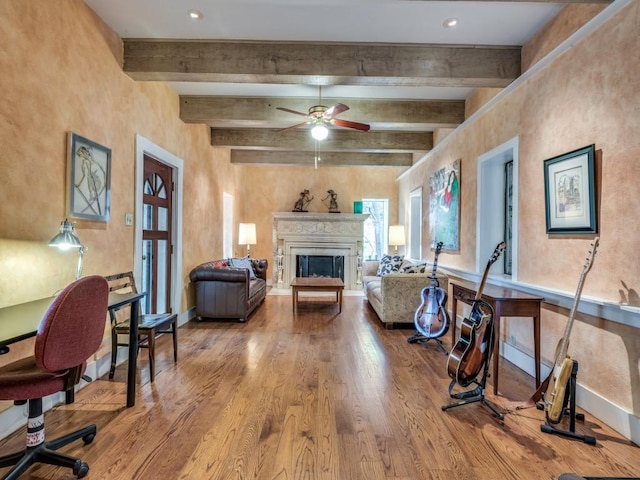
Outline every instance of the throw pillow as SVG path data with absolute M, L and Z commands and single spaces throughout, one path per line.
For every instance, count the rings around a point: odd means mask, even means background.
M 378 268 L 376 275 L 379 276 L 383 276 L 392 273 L 398 272 L 403 261 L 404 257 L 403 255 L 390 255 L 384 254 L 379 263 Z
M 227 262 L 223 260 L 217 260 L 215 261 L 214 262 L 214 267 L 227 267 L 229 266 Z
M 418 263 L 420 264 L 404 265 L 400 270 L 401 273 L 425 273 L 426 269 L 426 263 Z
M 250 261 L 248 257 L 244 257 L 242 258 L 234 258 L 230 259 L 231 267 L 236 268 L 245 268 L 249 270 L 250 279 L 256 279 L 256 276 L 254 272 Z

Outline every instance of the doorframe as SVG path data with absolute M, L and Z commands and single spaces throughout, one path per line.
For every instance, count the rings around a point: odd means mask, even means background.
M 171 231 L 174 249 L 171 258 L 171 304 L 180 317 L 182 313 L 181 297 L 182 287 L 181 281 L 182 275 L 182 229 L 183 185 L 184 163 L 182 159 L 174 155 L 137 133 L 136 138 L 135 202 L 134 268 L 134 276 L 138 285 L 140 282 L 142 269 L 143 203 L 144 161 L 145 154 L 168 166 L 172 167 L 172 180 L 174 184 Z M 179 324 L 187 319 L 180 319 Z

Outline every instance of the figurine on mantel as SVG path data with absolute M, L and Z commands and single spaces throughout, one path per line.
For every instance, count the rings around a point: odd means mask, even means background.
M 314 198 L 313 196 L 310 196 L 310 192 L 308 189 L 304 189 L 299 195 L 299 198 L 295 204 L 293 212 L 308 212 L 307 208 L 309 204 Z
M 329 208 L 329 213 L 340 213 L 339 209 L 338 208 L 337 197 L 337 193 L 336 193 L 331 189 L 327 191 L 328 195 L 321 201 L 326 204 L 325 200 L 330 199 L 329 201 L 328 210 Z

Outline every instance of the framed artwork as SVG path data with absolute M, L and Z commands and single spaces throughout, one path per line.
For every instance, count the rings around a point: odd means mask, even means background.
M 430 247 L 434 250 L 439 242 L 443 243 L 443 249 L 450 250 L 459 250 L 460 189 L 460 170 L 461 160 L 459 159 L 451 164 L 437 171 L 430 177 L 429 186 L 429 215 L 430 237 Z
M 544 161 L 545 202 L 546 216 L 546 232 L 551 234 L 556 233 L 593 233 L 597 231 L 596 226 L 595 199 L 594 144 Z
M 70 131 L 69 135 L 68 188 L 68 215 L 71 217 L 99 221 L 108 221 L 110 213 L 110 185 L 111 163 L 111 150 Z

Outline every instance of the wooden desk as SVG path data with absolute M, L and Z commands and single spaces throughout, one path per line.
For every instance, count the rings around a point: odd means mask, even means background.
M 35 336 L 41 321 L 54 298 L 54 297 L 46 298 L 7 307 L 0 309 L 0 353 L 7 353 L 10 344 Z M 108 299 L 108 309 L 116 309 L 131 303 L 131 325 L 129 339 L 128 373 L 127 380 L 127 397 L 126 404 L 128 408 L 135 405 L 136 368 L 138 347 L 138 316 L 140 300 L 147 294 L 143 293 L 130 293 L 124 294 L 110 293 Z
M 338 278 L 316 277 L 303 277 L 305 278 L 296 277 L 291 283 L 292 291 L 293 311 L 296 312 L 299 299 L 298 296 L 300 291 L 313 291 L 336 292 L 336 300 L 339 305 L 339 311 L 341 313 L 344 284 L 342 280 Z
M 483 291 L 482 299 L 493 307 L 495 316 L 494 321 L 495 339 L 493 355 L 493 393 L 498 394 L 500 322 L 501 317 L 533 317 L 534 339 L 535 375 L 536 387 L 540 386 L 540 327 L 541 305 L 543 298 L 506 288 L 489 285 L 486 285 Z M 456 344 L 457 304 L 458 300 L 470 305 L 476 296 L 478 285 L 471 282 L 459 280 L 449 280 L 452 287 L 452 345 Z

